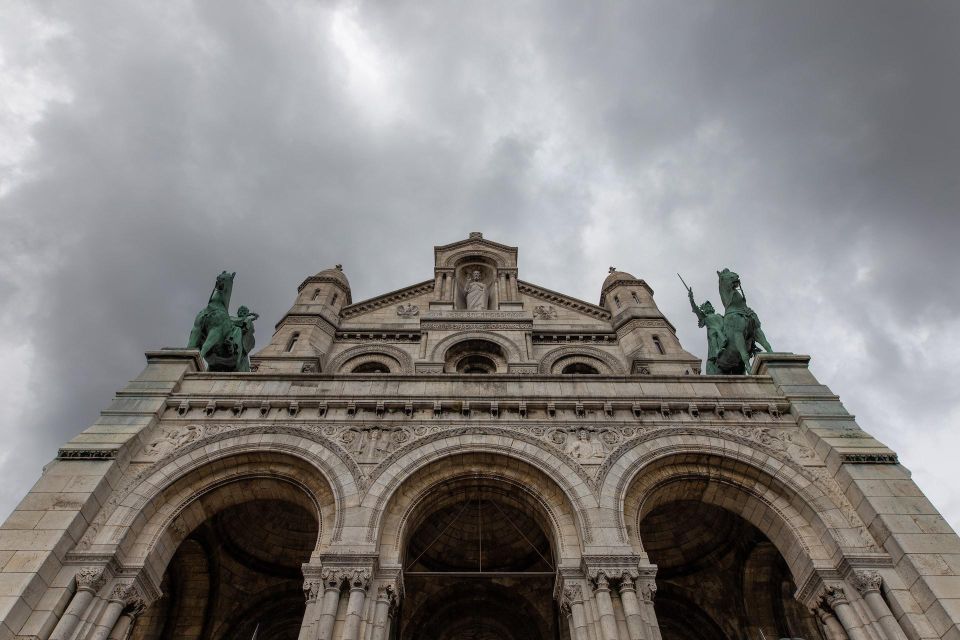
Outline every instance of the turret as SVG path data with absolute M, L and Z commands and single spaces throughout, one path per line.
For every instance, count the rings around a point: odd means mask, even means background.
M 341 309 L 352 302 L 349 282 L 340 264 L 331 269 L 326 269 L 304 280 L 298 289 L 297 297 L 292 307 L 277 325 L 271 343 L 251 359 L 252 365 L 262 371 L 299 372 L 319 372 L 323 368 L 339 323 Z
M 675 329 L 660 311 L 653 298 L 653 291 L 645 281 L 611 266 L 610 272 L 603 284 L 599 304 L 611 313 L 611 325 L 616 332 L 622 348 L 631 360 L 633 373 L 646 374 L 694 374 L 700 371 L 700 360 L 683 349 L 675 333 Z

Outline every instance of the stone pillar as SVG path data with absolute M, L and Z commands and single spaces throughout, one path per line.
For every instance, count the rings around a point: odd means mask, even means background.
M 652 579 L 641 585 L 641 590 L 642 602 L 641 607 L 645 614 L 647 625 L 647 636 L 649 640 L 662 640 L 653 603 L 653 599 L 656 593 L 656 584 Z
M 118 621 L 110 635 L 108 640 L 126 640 L 132 632 L 137 618 L 146 608 L 142 602 L 138 601 L 124 609 Z
M 598 570 L 592 578 L 594 585 L 594 595 L 597 605 L 600 618 L 600 633 L 601 640 L 620 640 L 611 598 L 609 583 L 606 573 L 602 570 Z
M 341 593 L 341 587 L 344 577 L 342 573 L 332 569 L 326 568 L 321 571 L 321 579 L 324 589 L 323 598 L 314 636 L 315 640 L 331 640 Z
M 847 636 L 841 624 L 829 609 L 824 605 L 814 607 L 813 611 L 820 621 L 823 626 L 827 640 L 848 640 Z
M 633 578 L 629 573 L 624 572 L 621 577 L 619 588 L 619 593 L 623 607 L 625 618 L 630 640 L 646 640 L 643 617 L 640 611 L 640 604 L 638 600 Z
M 303 589 L 306 602 L 306 607 L 299 635 L 297 640 L 314 640 L 319 612 L 318 594 L 322 585 L 321 580 L 317 578 L 305 578 L 303 585 Z
M 358 640 L 358 635 L 366 593 L 370 581 L 371 573 L 369 569 L 354 569 L 350 571 L 348 579 L 349 595 L 345 620 L 341 640 Z
M 376 602 L 373 619 L 373 632 L 370 640 L 384 640 L 388 637 L 390 624 L 390 615 L 396 600 L 396 593 L 393 584 L 385 584 L 378 587 Z
M 826 603 L 836 615 L 844 629 L 850 640 L 870 640 L 863 627 L 862 622 L 856 612 L 851 606 L 847 598 L 843 587 L 839 585 L 833 585 L 826 588 L 823 598 Z
M 587 625 L 582 588 L 580 584 L 573 584 L 563 587 L 562 603 L 567 603 L 570 611 L 569 621 L 571 625 L 571 640 L 589 640 L 589 634 L 587 630 Z
M 103 569 L 91 568 L 82 568 L 77 574 L 75 578 L 77 589 L 66 610 L 51 633 L 49 640 L 67 640 L 71 635 L 80 619 L 86 611 L 97 592 L 104 585 Z
M 138 608 L 144 607 L 134 585 L 127 583 L 120 583 L 115 585 L 111 592 L 105 608 L 89 636 L 90 640 L 107 640 L 120 619 L 121 615 L 128 606 Z
M 856 571 L 852 579 L 853 583 L 878 621 L 889 640 L 907 640 L 906 636 L 883 597 L 881 593 L 882 578 L 877 571 Z

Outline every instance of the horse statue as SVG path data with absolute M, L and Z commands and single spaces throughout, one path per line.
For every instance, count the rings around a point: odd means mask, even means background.
M 764 335 L 759 318 L 753 310 L 747 306 L 738 274 L 726 268 L 717 272 L 719 280 L 719 292 L 724 309 L 723 334 L 726 342 L 717 354 L 717 365 L 721 373 L 734 375 L 747 373 L 750 369 L 750 358 L 761 350 L 755 344 L 759 343 L 768 352 L 772 352 L 772 348 Z
M 709 300 L 698 306 L 695 302 L 692 289 L 680 278 L 688 292 L 688 296 L 693 312 L 697 315 L 700 327 L 706 327 L 708 334 L 708 351 L 706 367 L 706 374 L 742 375 L 749 371 L 751 357 L 760 351 L 755 344 L 759 342 L 769 353 L 772 349 L 761 328 L 759 319 L 754 311 L 747 306 L 738 274 L 726 268 L 718 272 L 720 294 L 725 313 L 724 315 L 717 314 Z
M 238 311 L 238 318 L 232 318 L 229 313 L 229 306 L 235 274 L 224 271 L 218 275 L 207 305 L 196 317 L 187 348 L 200 349 L 200 354 L 206 361 L 210 371 L 250 371 L 248 355 L 254 346 L 253 323 L 259 316 L 242 306 Z

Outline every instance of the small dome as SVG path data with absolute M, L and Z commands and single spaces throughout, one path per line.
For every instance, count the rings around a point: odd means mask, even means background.
M 333 268 L 326 269 L 319 272 L 313 278 L 333 278 L 339 280 L 348 290 L 350 287 L 349 282 L 343 271 L 342 266 L 338 264 Z
M 637 278 L 631 274 L 617 270 L 615 267 L 610 267 L 610 272 L 604 281 L 602 286 L 602 290 L 606 290 L 610 286 L 616 282 L 622 280 L 637 280 Z

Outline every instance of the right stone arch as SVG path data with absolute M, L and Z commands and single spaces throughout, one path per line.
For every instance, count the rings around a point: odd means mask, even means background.
M 658 567 L 656 610 L 664 640 L 734 640 L 741 637 L 823 638 L 815 616 L 795 598 L 798 584 L 805 584 L 819 570 L 834 566 L 840 551 L 816 511 L 794 488 L 748 462 L 710 453 L 673 452 L 639 463 L 624 486 L 622 531 L 631 546 Z

